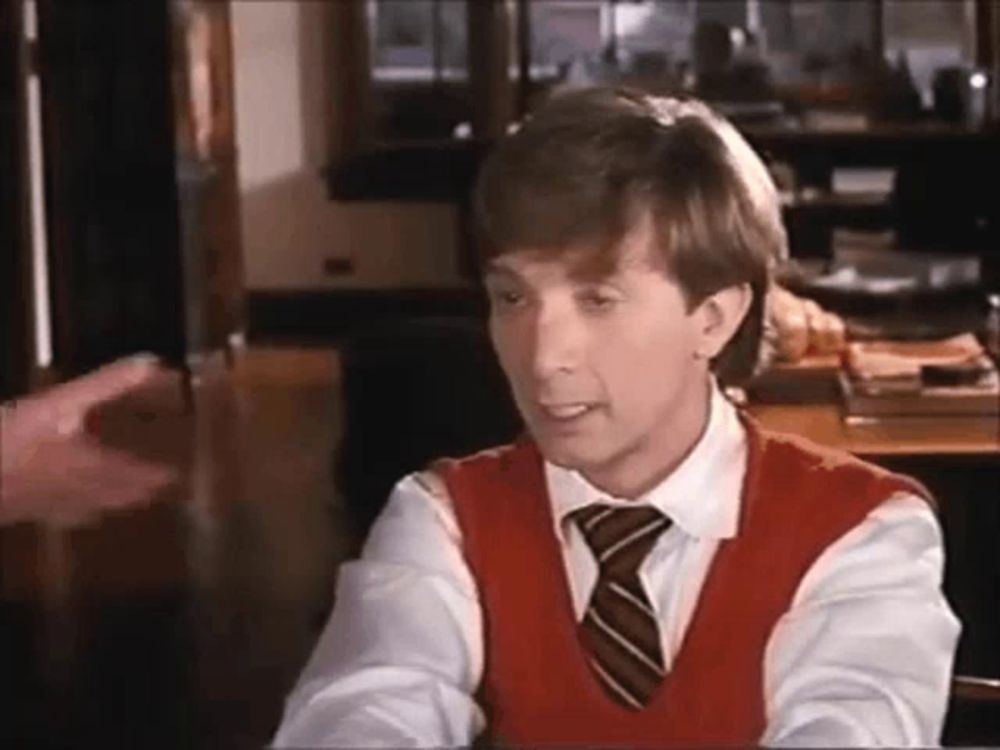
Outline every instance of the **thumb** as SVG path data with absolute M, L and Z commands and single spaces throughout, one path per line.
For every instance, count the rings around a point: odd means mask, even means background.
M 51 414 L 57 415 L 60 432 L 64 433 L 78 429 L 85 414 L 92 408 L 122 396 L 134 389 L 151 382 L 163 369 L 154 355 L 144 353 L 123 358 L 51 389 L 47 392 L 39 394 L 38 398 L 45 401 Z

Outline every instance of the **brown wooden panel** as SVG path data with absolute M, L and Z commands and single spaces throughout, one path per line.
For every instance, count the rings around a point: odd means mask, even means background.
M 483 2 L 471 2 L 467 4 L 467 30 L 470 92 L 473 108 L 472 133 L 477 138 L 493 138 L 503 135 L 507 126 L 514 118 L 515 92 L 509 76 L 511 22 L 506 3 L 501 0 L 487 0 Z
M 330 156 L 335 159 L 348 155 L 358 149 L 370 133 L 372 112 L 372 99 L 369 42 L 364 4 L 364 0 L 340 0 L 333 3 L 325 3 L 327 30 L 330 41 L 329 48 L 330 91 L 327 95 L 329 121 L 331 126 Z M 320 95 L 319 91 L 310 95 Z
M 230 333 L 243 329 L 245 308 L 240 224 L 230 8 L 228 2 L 174 2 L 173 7 L 172 74 L 176 141 L 183 221 L 191 223 L 182 241 L 194 245 L 185 249 L 185 303 L 189 350 L 223 347 Z

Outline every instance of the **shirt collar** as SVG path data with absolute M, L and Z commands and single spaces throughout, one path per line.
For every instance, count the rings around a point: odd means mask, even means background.
M 613 497 L 591 485 L 579 472 L 544 462 L 546 484 L 553 511 L 557 537 L 564 541 L 563 524 L 569 513 L 596 502 L 633 507 L 638 504 L 648 504 L 654 506 L 668 517 L 689 536 L 719 540 L 734 537 L 738 529 L 740 501 L 746 461 L 746 435 L 735 408 L 723 395 L 713 379 L 711 391 L 708 424 L 694 448 L 676 469 L 656 486 L 634 500 Z

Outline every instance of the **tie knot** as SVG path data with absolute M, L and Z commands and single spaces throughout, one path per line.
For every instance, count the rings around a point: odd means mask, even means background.
M 614 507 L 602 504 L 593 504 L 571 514 L 573 521 L 577 524 L 603 573 L 619 576 L 633 575 L 660 535 L 671 523 L 659 510 L 650 506 L 628 507 Z

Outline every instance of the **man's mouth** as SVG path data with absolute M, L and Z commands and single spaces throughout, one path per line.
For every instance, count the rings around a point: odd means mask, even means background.
M 550 419 L 564 421 L 568 421 L 580 417 L 596 408 L 597 405 L 579 402 L 577 403 L 555 404 L 540 404 L 540 408 L 544 416 Z

